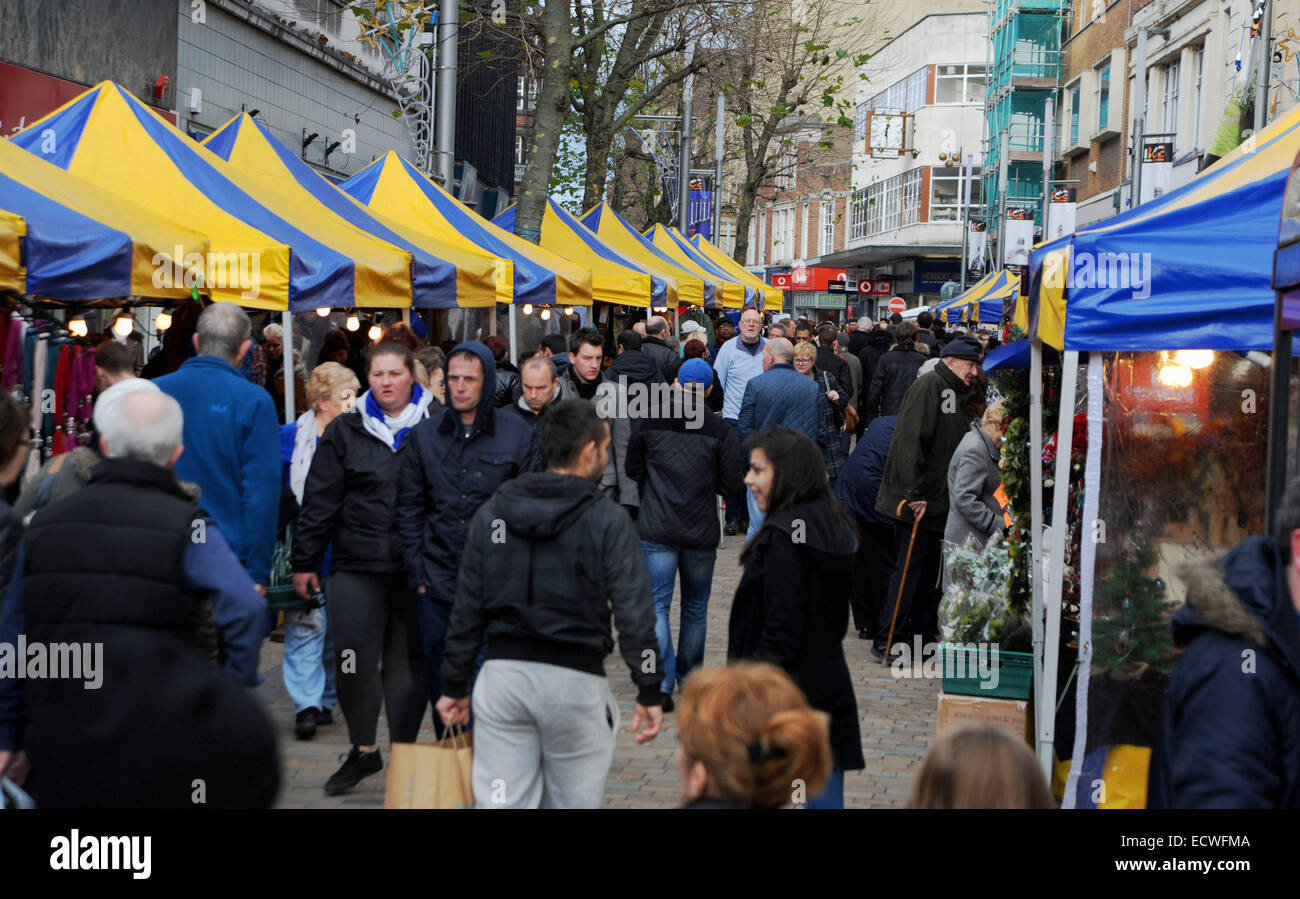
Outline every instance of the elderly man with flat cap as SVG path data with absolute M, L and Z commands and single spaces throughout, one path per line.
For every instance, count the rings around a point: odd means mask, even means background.
M 940 595 L 937 587 L 943 535 L 948 511 L 947 473 L 952 456 L 972 423 L 967 404 L 976 387 L 982 351 L 977 341 L 961 336 L 944 347 L 935 369 L 919 376 L 908 390 L 900 408 L 877 499 L 876 512 L 895 518 L 894 537 L 895 568 L 876 624 L 872 652 L 883 660 L 893 647 L 886 647 L 896 602 L 898 607 L 893 645 L 910 644 L 914 634 L 926 641 L 934 639 L 938 632 L 937 612 Z M 913 544 L 901 598 L 899 593 L 909 541 Z M 912 540 L 913 521 L 920 521 Z

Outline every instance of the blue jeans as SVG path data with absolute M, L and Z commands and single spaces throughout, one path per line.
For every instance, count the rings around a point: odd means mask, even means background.
M 452 604 L 438 601 L 427 595 L 418 595 L 417 604 L 421 640 L 428 672 L 433 724 L 436 739 L 441 740 L 445 735 L 445 728 L 436 707 L 437 700 L 443 695 L 445 684 L 443 673 L 443 653 L 445 640 L 449 627 Z M 475 675 L 482 668 L 485 658 L 487 645 L 485 640 L 476 658 Z M 464 728 L 472 730 L 473 718 L 471 707 L 471 715 Z
M 286 690 L 294 703 L 296 712 L 301 712 L 308 708 L 331 710 L 337 703 L 333 641 L 329 626 L 328 614 L 329 578 L 322 578 L 322 587 L 327 599 L 325 606 L 320 609 L 322 623 L 319 629 L 311 630 L 297 622 L 297 612 L 286 612 L 285 618 L 282 672 Z
M 844 770 L 836 768 L 832 770 L 830 777 L 823 792 L 818 796 L 808 800 L 806 804 L 807 809 L 844 809 Z
M 642 540 L 641 544 L 649 572 L 656 613 L 656 634 L 659 642 L 664 675 L 661 691 L 670 695 L 703 660 L 707 622 L 706 617 L 717 550 L 696 550 L 682 549 Z M 681 584 L 681 607 L 678 652 L 674 653 L 669 616 L 676 577 L 680 570 Z
M 757 505 L 752 492 L 746 489 L 746 498 L 748 507 L 749 523 L 747 534 L 747 541 L 752 539 L 763 523 L 764 518 L 764 514 Z

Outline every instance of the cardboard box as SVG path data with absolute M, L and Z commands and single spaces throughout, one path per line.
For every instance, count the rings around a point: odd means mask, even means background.
M 1024 740 L 1032 747 L 1034 743 L 1033 718 L 1031 705 L 1028 700 L 1003 699 L 940 693 L 938 700 L 938 709 L 936 733 L 942 733 L 945 729 L 959 724 L 970 723 L 989 724 L 1002 727 Z

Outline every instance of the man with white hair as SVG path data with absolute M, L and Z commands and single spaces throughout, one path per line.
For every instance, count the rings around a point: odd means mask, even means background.
M 0 619 L 0 645 L 16 645 L 21 633 L 29 645 L 68 646 L 77 650 L 59 662 L 76 669 L 51 678 L 0 677 L 0 772 L 19 781 L 32 771 L 31 793 L 42 807 L 193 807 L 195 783 L 203 783 L 206 807 L 266 807 L 273 801 L 280 777 L 274 734 L 259 704 L 241 686 L 259 683 L 258 664 L 265 605 L 216 523 L 201 514 L 173 470 L 182 453 L 183 414 L 175 399 L 157 391 L 135 390 L 97 411 L 103 459 L 84 488 L 41 511 L 27 529 Z
M 237 369 L 250 346 L 251 324 L 247 313 L 232 302 L 217 302 L 208 307 L 199 318 L 194 340 L 198 355 L 187 360 L 177 371 L 154 382 L 163 392 L 177 399 L 184 413 L 184 445 L 188 449 L 175 468 L 178 476 L 201 487 L 201 506 L 214 519 L 263 596 L 268 581 L 280 500 L 279 432 L 273 402 L 266 391 L 243 378 Z

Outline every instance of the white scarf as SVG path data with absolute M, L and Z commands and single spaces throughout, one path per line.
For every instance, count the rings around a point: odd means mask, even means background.
M 356 411 L 362 415 L 364 426 L 366 430 L 395 452 L 397 448 L 398 434 L 403 434 L 428 416 L 428 408 L 432 400 L 432 391 L 424 390 L 418 383 L 414 385 L 412 399 L 398 416 L 389 416 L 386 412 L 378 416 L 372 414 L 369 390 L 357 400 Z
M 314 411 L 307 411 L 297 419 L 294 446 L 290 464 L 289 485 L 299 504 L 303 502 L 305 482 L 318 441 Z

